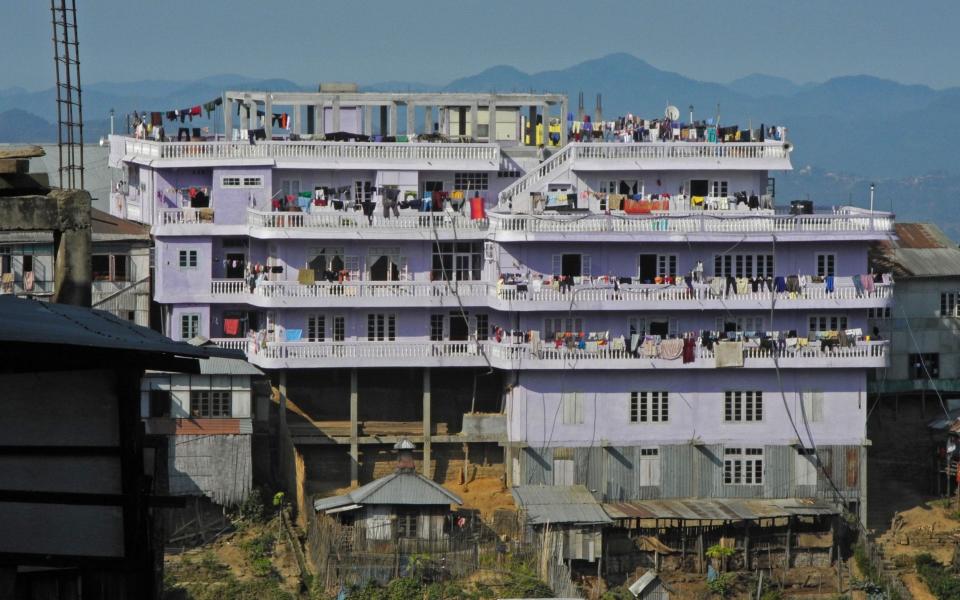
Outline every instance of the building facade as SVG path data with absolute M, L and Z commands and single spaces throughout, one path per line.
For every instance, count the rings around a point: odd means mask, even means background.
M 275 376 L 289 409 L 285 414 L 293 440 L 306 455 L 307 480 L 368 481 L 383 473 L 378 461 L 402 435 L 422 446 L 421 466 L 438 480 L 474 466 L 502 465 L 511 484 L 583 485 L 605 500 L 714 497 L 777 498 L 819 496 L 863 506 L 865 478 L 866 375 L 887 364 L 887 346 L 866 333 L 868 313 L 891 305 L 891 281 L 868 274 L 867 248 L 892 235 L 892 214 L 843 207 L 814 211 L 806 203 L 778 206 L 772 174 L 792 167 L 784 128 L 756 130 L 654 120 L 573 120 L 565 97 L 507 94 L 224 93 L 227 140 L 168 142 L 112 137 L 111 163 L 126 174 L 110 206 L 151 226 L 156 242 L 156 301 L 162 305 L 166 333 L 177 340 L 202 335 L 247 352 L 249 361 Z M 562 122 L 556 148 L 545 151 L 530 146 L 525 124 Z

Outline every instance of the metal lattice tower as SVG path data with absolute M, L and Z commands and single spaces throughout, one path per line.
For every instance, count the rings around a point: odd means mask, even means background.
M 56 87 L 58 118 L 58 138 L 60 187 L 67 189 L 83 189 L 84 183 L 82 97 L 81 93 L 79 51 L 76 16 L 76 0 L 51 0 Z

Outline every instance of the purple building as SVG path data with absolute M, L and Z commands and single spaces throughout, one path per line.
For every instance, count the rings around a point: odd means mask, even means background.
M 821 497 L 864 510 L 866 483 L 866 374 L 888 364 L 887 347 L 866 331 L 868 310 L 890 306 L 891 280 L 868 274 L 867 247 L 892 233 L 893 215 L 847 207 L 814 210 L 808 203 L 776 203 L 774 173 L 792 168 L 785 128 L 744 129 L 662 119 L 572 120 L 565 96 L 518 94 L 392 94 L 344 92 L 307 93 L 225 92 L 225 139 L 180 142 L 111 137 L 111 163 L 125 174 L 111 205 L 120 214 L 150 224 L 156 240 L 156 299 L 163 307 L 165 333 L 177 340 L 201 335 L 247 352 L 249 361 L 272 375 L 287 403 L 286 425 L 305 464 L 305 494 L 372 479 L 391 469 L 390 446 L 404 436 L 423 447 L 419 468 L 440 482 L 464 471 L 502 470 L 511 484 L 584 485 L 603 501 L 712 497 L 765 498 Z M 547 149 L 530 145 L 547 130 Z

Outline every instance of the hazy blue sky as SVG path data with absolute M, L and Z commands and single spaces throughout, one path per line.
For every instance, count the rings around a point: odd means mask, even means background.
M 726 81 L 755 72 L 784 76 L 798 82 L 817 81 L 844 74 L 866 74 L 937 87 L 960 86 L 960 34 L 960 3 L 956 0 L 578 0 L 351 0 L 336 2 L 306 0 L 78 0 L 82 73 L 85 82 L 189 78 L 231 72 L 258 77 L 280 77 L 311 84 L 321 80 L 349 80 L 367 83 L 389 80 L 441 83 L 499 64 L 510 64 L 528 72 L 562 67 L 613 52 L 629 52 L 661 68 L 703 80 Z M 45 0 L 2 0 L 0 23 L 0 88 L 15 86 L 37 89 L 52 86 L 53 74 L 49 3 Z

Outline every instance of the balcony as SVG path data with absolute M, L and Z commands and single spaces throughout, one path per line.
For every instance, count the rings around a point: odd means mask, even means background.
M 829 212 L 807 215 L 778 214 L 772 211 L 719 211 L 663 212 L 641 215 L 588 213 L 539 215 L 513 215 L 501 213 L 490 213 L 490 220 L 498 241 L 524 241 L 530 239 L 528 234 L 538 234 L 536 239 L 549 240 L 582 239 L 586 241 L 597 240 L 597 234 L 609 234 L 610 240 L 629 234 L 629 239 L 638 241 L 662 239 L 671 235 L 681 239 L 689 235 L 703 241 L 715 237 L 729 240 L 729 235 L 748 236 L 756 235 L 765 239 L 774 234 L 778 240 L 810 239 L 812 234 L 822 237 L 826 234 L 856 234 L 856 239 L 871 238 L 884 239 L 892 232 L 894 219 L 892 213 L 845 208 Z
M 460 301 L 472 306 L 484 306 L 488 304 L 492 286 L 484 282 L 352 281 L 337 283 L 320 282 L 308 285 L 292 281 L 269 281 L 258 284 L 252 293 L 244 280 L 212 280 L 210 286 L 210 302 L 244 303 L 262 307 L 352 307 L 356 306 L 375 307 L 395 307 L 401 304 L 407 307 L 458 306 Z
M 182 167 L 239 164 L 275 166 L 283 168 L 302 167 L 340 169 L 395 169 L 428 168 L 432 170 L 497 170 L 500 159 L 500 145 L 486 143 L 330 142 L 298 141 L 260 141 L 254 144 L 248 142 L 220 141 L 160 142 L 115 135 L 111 137 L 110 167 L 119 167 L 122 161 L 146 162 L 163 167 Z
M 528 344 L 477 342 L 404 342 L 400 341 L 288 342 L 268 342 L 254 349 L 245 339 L 214 339 L 218 345 L 247 351 L 250 362 L 264 368 L 410 367 L 483 367 L 487 366 L 507 370 L 525 369 L 530 370 L 634 370 L 638 369 L 665 370 L 718 369 L 716 354 L 711 350 L 698 345 L 693 362 L 684 363 L 678 358 L 672 360 L 639 356 L 622 349 L 616 350 L 606 346 L 595 349 L 558 348 L 542 343 L 536 351 Z M 888 342 L 883 341 L 860 342 L 848 347 L 833 346 L 828 348 L 818 342 L 776 350 L 765 349 L 758 346 L 743 348 L 743 369 L 763 369 L 882 368 L 888 366 L 889 356 Z
M 687 169 L 744 169 L 787 170 L 791 168 L 790 159 L 791 146 L 782 142 L 732 142 L 722 143 L 700 142 L 643 142 L 639 143 L 578 143 L 572 144 L 574 154 L 572 168 L 578 171 L 601 170 L 634 170 L 641 168 L 646 170 Z
M 432 213 L 404 209 L 399 216 L 387 217 L 377 214 L 367 217 L 361 212 L 348 212 L 329 210 L 308 213 L 302 212 L 268 212 L 249 209 L 247 214 L 252 236 L 259 238 L 287 238 L 293 236 L 298 238 L 349 239 L 420 239 L 427 240 L 439 237 L 446 239 L 463 238 L 476 239 L 486 237 L 489 226 L 488 219 L 473 219 L 455 212 Z

